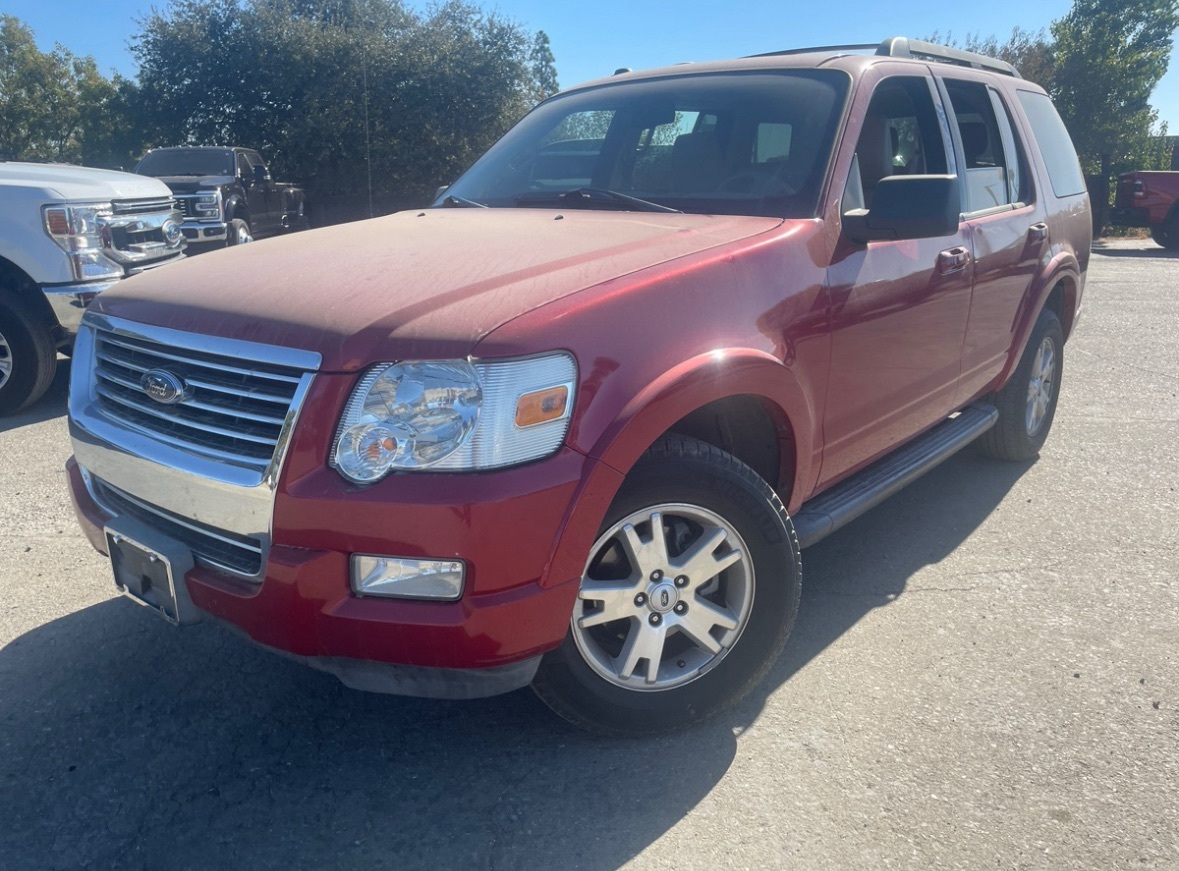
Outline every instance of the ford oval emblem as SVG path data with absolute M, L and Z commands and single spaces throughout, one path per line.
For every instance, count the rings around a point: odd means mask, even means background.
M 161 369 L 154 369 L 147 372 L 142 376 L 140 384 L 145 394 L 152 399 L 161 404 L 175 404 L 185 398 L 186 385 L 182 378 L 171 372 Z
M 180 244 L 183 234 L 180 226 L 173 220 L 169 219 L 164 222 L 162 229 L 162 233 L 165 241 L 168 247 L 176 247 Z

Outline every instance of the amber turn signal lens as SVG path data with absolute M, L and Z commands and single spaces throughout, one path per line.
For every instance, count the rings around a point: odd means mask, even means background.
M 522 428 L 560 419 L 566 414 L 569 392 L 567 385 L 548 388 L 523 395 L 518 400 L 515 418 L 516 426 Z
M 59 236 L 69 235 L 70 231 L 69 221 L 65 209 L 47 209 L 45 215 L 47 228 L 52 235 Z

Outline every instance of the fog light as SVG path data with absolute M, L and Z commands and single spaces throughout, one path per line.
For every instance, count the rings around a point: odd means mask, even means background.
M 460 598 L 463 590 L 465 567 L 461 561 L 443 561 L 411 559 L 353 554 L 351 558 L 352 588 L 358 595 L 418 599 L 453 600 Z

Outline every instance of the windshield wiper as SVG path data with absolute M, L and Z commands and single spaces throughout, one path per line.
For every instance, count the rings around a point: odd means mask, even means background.
M 683 213 L 677 209 L 608 189 L 587 187 L 583 187 L 556 194 L 525 194 L 515 198 L 517 205 L 532 205 L 547 202 L 555 199 L 562 204 L 582 208 L 592 208 L 604 202 L 625 205 L 637 211 L 672 213 Z
M 443 207 L 457 207 L 480 208 L 490 208 L 486 204 L 453 195 L 448 195 L 439 203 Z

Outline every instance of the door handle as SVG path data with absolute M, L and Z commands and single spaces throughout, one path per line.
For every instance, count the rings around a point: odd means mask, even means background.
M 1041 222 L 1031 226 L 1028 231 L 1028 239 L 1030 243 L 1038 243 L 1042 242 L 1048 238 L 1048 227 L 1046 223 Z
M 944 275 L 953 273 L 962 270 L 970 263 L 971 255 L 967 248 L 960 246 L 944 250 L 938 254 L 937 263 L 938 272 Z

